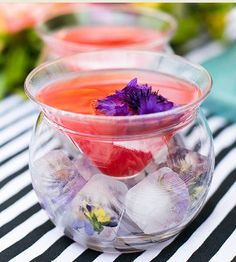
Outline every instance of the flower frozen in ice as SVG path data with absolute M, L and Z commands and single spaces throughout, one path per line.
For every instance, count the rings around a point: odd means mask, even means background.
M 180 224 L 185 218 L 187 214 L 189 206 L 189 195 L 187 187 L 178 174 L 173 172 L 170 168 L 164 167 L 149 175 L 144 179 L 129 190 L 126 196 L 125 202 L 127 215 L 139 226 L 145 234 L 151 234 L 158 233 Z
M 204 174 L 208 172 L 208 158 L 196 152 L 187 149 L 185 148 L 179 147 L 174 150 L 171 151 L 167 158 L 167 163 L 170 168 L 177 173 L 178 173 L 185 183 L 189 184 L 192 181 Z
M 79 192 L 68 207 L 68 216 L 64 216 L 64 220 L 63 223 L 69 227 L 73 226 L 74 234 L 86 237 L 91 236 L 96 239 L 107 241 L 107 239 L 114 239 L 118 229 L 118 225 L 124 211 L 124 199 L 128 190 L 125 184 L 121 182 L 102 175 L 94 175 Z

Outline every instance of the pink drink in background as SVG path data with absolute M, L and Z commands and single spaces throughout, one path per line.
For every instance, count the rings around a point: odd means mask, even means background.
M 96 49 L 119 48 L 123 47 L 126 48 L 139 48 L 143 49 L 144 47 L 150 50 L 164 51 L 163 50 L 166 43 L 162 40 L 167 38 L 167 33 L 157 31 L 153 29 L 141 27 L 133 26 L 99 26 L 93 25 L 95 26 L 82 26 L 74 28 L 63 29 L 53 34 L 54 39 L 62 41 L 60 46 L 57 41 L 48 43 L 51 52 L 58 56 L 73 54 L 75 52 L 94 50 Z

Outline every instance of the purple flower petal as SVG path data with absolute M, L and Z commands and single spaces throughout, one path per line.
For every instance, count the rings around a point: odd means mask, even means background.
M 120 94 L 116 94 L 109 96 L 104 99 L 100 100 L 99 99 L 97 103 L 96 110 L 97 110 L 104 114 L 108 116 L 122 116 L 129 115 L 129 110 L 128 106 L 122 99 Z
M 116 116 L 135 115 L 139 115 L 152 113 L 161 112 L 171 109 L 174 105 L 173 102 L 168 101 L 166 98 L 160 95 L 156 92 L 152 92 L 152 87 L 147 84 L 138 85 L 137 78 L 132 79 L 122 90 L 117 90 L 116 93 L 105 98 L 97 101 L 97 105 L 96 108 L 99 112 L 109 116 Z
M 90 212 L 92 211 L 92 206 L 88 204 L 87 203 L 86 207 L 89 213 Z
M 85 221 L 83 220 L 77 219 L 79 220 L 75 220 L 77 221 L 73 223 L 72 227 L 77 230 L 77 229 L 81 229 L 81 228 L 85 227 Z
M 94 230 L 92 225 L 88 222 L 85 222 L 85 226 L 84 229 L 87 234 L 87 235 L 92 236 L 94 234 Z

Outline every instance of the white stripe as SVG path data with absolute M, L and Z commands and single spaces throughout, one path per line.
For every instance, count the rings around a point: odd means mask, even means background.
M 229 146 L 236 141 L 236 135 L 235 137 L 236 128 L 236 124 L 235 124 L 226 128 L 213 140 L 214 144 L 214 147 L 215 155 L 217 155 L 225 148 Z M 205 152 L 207 151 L 207 148 L 208 144 L 204 144 L 202 148 L 202 151 Z
M 4 186 L 0 191 L 0 204 L 1 204 L 8 199 L 16 194 L 25 187 L 31 183 L 31 180 L 29 171 L 27 171 L 25 172 L 13 179 Z
M 115 260 L 120 254 L 121 253 L 113 253 L 115 254 L 111 253 L 102 253 L 102 254 L 98 256 L 95 260 L 92 261 L 95 262 L 110 262 Z
M 0 148 L 0 162 L 10 157 L 16 153 L 21 150 L 28 145 L 29 145 L 30 140 L 32 131 L 28 131 L 28 132 L 19 137 L 11 142 L 10 142 L 4 146 Z
M 19 134 L 21 132 L 22 132 L 28 128 L 33 127 L 34 122 L 36 119 L 36 114 L 32 114 L 34 115 L 31 115 L 26 118 L 24 118 L 24 121 L 17 122 L 16 124 L 10 126 L 2 131 L 1 130 L 0 137 L 0 145 L 13 138 Z
M 0 166 L 0 181 L 1 181 L 7 177 L 15 172 L 16 172 L 20 169 L 27 164 L 28 164 L 29 159 L 29 155 L 28 150 L 27 150 L 13 158 L 6 163 L 4 165 Z
M 0 102 L 0 114 L 5 111 L 12 107 L 12 106 L 16 105 L 23 100 L 18 96 L 11 96 L 4 99 L 4 100 Z
M 4 114 L 5 115 L 1 117 L 0 128 L 0 129 L 12 122 L 20 118 L 27 113 L 31 112 L 36 111 L 36 107 L 31 103 L 33 102 L 28 101 L 19 106 L 18 106 L 13 110 L 8 113 Z
M 215 255 L 211 258 L 209 262 L 218 262 L 229 261 L 233 261 L 233 259 L 236 255 L 236 230 L 234 230 L 234 231 L 226 241 L 221 247 Z
M 225 119 L 221 117 L 215 116 L 213 117 L 208 120 L 208 124 L 212 133 L 214 132 L 226 123 Z
M 57 228 L 53 228 L 53 229 L 49 231 L 45 234 L 37 241 L 31 246 L 27 249 L 9 261 L 13 262 L 17 262 L 22 261 L 26 262 L 30 261 L 41 254 L 45 251 L 52 245 L 62 236 L 63 236 L 63 232 Z
M 208 199 L 212 196 L 219 187 L 223 181 L 229 174 L 231 172 L 235 169 L 236 169 L 236 163 L 235 158 L 236 152 L 236 148 L 232 150 L 220 161 L 213 174 L 213 177 L 209 192 L 207 198 Z
M 163 242 L 159 243 L 155 245 L 152 249 L 146 251 L 133 261 L 138 262 L 146 262 L 150 261 L 155 258 L 155 257 L 159 255 L 160 252 L 172 242 L 174 241 L 175 237 Z
M 48 141 L 49 144 L 49 141 L 53 139 L 55 133 L 50 129 L 46 129 L 46 131 L 37 135 L 37 139 L 35 139 L 34 143 L 31 148 L 31 151 L 33 155 L 39 150 L 42 146 L 43 145 Z M 40 131 L 42 132 L 42 130 Z
M 219 202 L 211 214 L 204 222 L 191 236 L 175 253 L 168 261 L 169 262 L 182 261 L 187 261 L 190 257 L 203 243 L 209 236 L 213 231 L 222 221 L 227 215 L 235 205 L 236 189 L 236 184 L 235 182 L 224 196 Z
M 37 227 L 41 225 L 48 220 L 48 218 L 45 212 L 42 209 L 36 213 L 19 225 L 12 230 L 3 237 L 1 238 L 0 243 L 0 252 L 12 245 L 24 237 L 33 230 Z
M 83 253 L 86 249 L 82 247 L 78 244 L 77 243 L 73 243 L 62 252 L 53 262 L 63 262 L 67 261 L 67 262 L 75 260 L 79 255 Z
M 44 156 L 44 155 L 48 153 L 57 147 L 59 147 L 61 144 L 59 140 L 55 138 L 54 138 L 48 142 L 45 146 L 41 148 L 36 152 L 34 157 L 35 159 L 35 160 L 40 158 Z
M 236 137 L 236 124 L 233 125 L 228 127 L 223 131 L 216 137 L 214 145 L 216 155 L 217 154 L 220 152 L 220 151 L 228 146 L 230 146 L 234 141 L 235 143 Z
M 30 192 L 10 206 L 0 213 L 0 227 L 7 223 L 18 216 L 20 214 L 31 207 L 38 202 L 35 192 L 32 189 Z

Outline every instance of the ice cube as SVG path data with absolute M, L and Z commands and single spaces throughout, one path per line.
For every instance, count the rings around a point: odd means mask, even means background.
M 129 217 L 142 229 L 144 233 L 149 234 L 157 233 L 178 225 L 179 225 L 186 215 L 189 205 L 189 197 L 188 190 L 184 182 L 180 179 L 178 174 L 177 174 L 167 167 L 164 167 L 149 175 L 139 183 L 128 191 L 125 202 L 126 210 Z
M 33 181 L 33 185 L 42 205 L 49 213 L 52 219 L 55 219 L 56 216 L 61 214 L 65 210 L 65 206 L 69 203 L 80 189 L 85 185 L 86 181 L 79 173 L 73 164 L 64 151 L 60 150 L 52 151 L 41 158 L 32 163 L 32 173 L 34 177 Z
M 162 167 L 167 167 L 167 165 L 168 155 L 176 150 L 176 148 L 180 147 L 180 145 L 183 145 L 183 142 L 180 136 L 180 135 L 177 134 L 171 138 L 162 148 L 155 153 L 154 158 L 154 162 L 157 167 L 156 170 L 153 169 L 153 166 L 152 168 L 152 172 L 153 172 L 159 169 Z M 148 174 L 150 172 L 149 170 Z M 152 164 L 151 162 L 150 164 Z M 147 167 L 148 169 L 148 166 Z
M 125 196 L 128 190 L 125 184 L 112 178 L 97 174 L 93 176 L 76 196 L 69 206 L 63 223 L 66 228 L 72 228 L 74 239 L 85 239 L 89 237 L 90 241 L 112 241 L 116 236 L 119 223 L 124 211 L 124 202 Z
M 79 172 L 82 177 L 87 181 L 94 175 L 100 173 L 100 171 L 93 165 L 92 165 L 91 161 L 90 161 L 83 156 L 77 156 L 73 161 L 73 163 L 76 168 Z
M 196 182 L 196 179 L 202 175 L 207 173 L 209 170 L 208 158 L 196 152 L 187 149 L 182 147 L 178 147 L 170 153 L 167 158 L 167 165 L 174 171 L 179 174 L 186 184 L 188 185 L 193 182 Z

